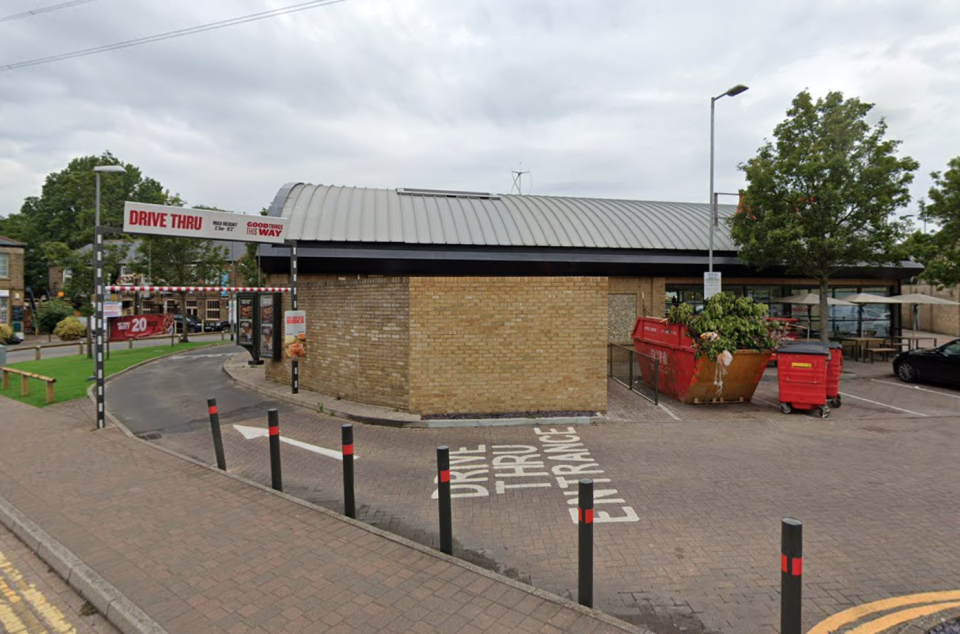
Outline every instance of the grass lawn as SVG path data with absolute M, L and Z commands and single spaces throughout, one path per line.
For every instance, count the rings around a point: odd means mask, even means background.
M 10 367 L 56 378 L 54 403 L 60 403 L 84 397 L 87 390 L 93 381 L 87 379 L 93 375 L 93 360 L 84 355 L 77 354 L 68 356 L 9 364 Z M 205 342 L 178 343 L 176 347 L 165 345 L 141 348 L 118 350 L 111 350 L 111 358 L 105 362 L 105 373 L 107 377 L 138 363 L 164 355 L 217 344 Z M 45 383 L 31 378 L 28 383 L 30 395 L 24 397 L 20 397 L 20 376 L 10 374 L 10 388 L 6 390 L 0 389 L 0 395 L 38 407 L 45 407 Z

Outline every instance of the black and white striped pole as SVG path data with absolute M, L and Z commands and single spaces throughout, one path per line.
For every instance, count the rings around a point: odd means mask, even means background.
M 290 279 L 291 301 L 291 310 L 295 311 L 298 310 L 298 271 L 297 246 L 296 242 L 291 242 L 290 266 L 291 272 Z M 299 364 L 298 359 L 293 358 L 291 362 L 291 394 L 298 394 L 299 390 Z
M 93 323 L 95 348 L 94 353 L 95 364 L 96 428 L 101 429 L 106 427 L 105 406 L 105 389 L 103 308 L 104 296 L 103 273 L 103 235 L 100 224 L 101 191 L 100 178 L 100 173 L 125 173 L 125 169 L 119 165 L 102 165 L 94 167 L 96 186 L 94 241 L 95 295 L 95 306 Z

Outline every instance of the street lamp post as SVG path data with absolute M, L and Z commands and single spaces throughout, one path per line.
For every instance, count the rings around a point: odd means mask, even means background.
M 715 145 L 714 136 L 715 105 L 716 101 L 726 96 L 734 97 L 748 90 L 747 86 L 741 84 L 737 84 L 720 95 L 711 98 L 710 139 L 710 193 L 709 202 L 710 206 L 709 229 L 709 245 L 708 272 L 713 273 L 713 250 L 716 216 L 717 210 L 716 199 L 714 189 L 714 149 Z
M 103 273 L 103 237 L 100 224 L 101 190 L 100 179 L 101 173 L 125 173 L 125 169 L 119 165 L 104 165 L 94 167 L 96 180 L 95 227 L 94 244 L 95 288 L 94 341 L 95 374 L 96 388 L 97 429 L 102 429 L 106 426 L 105 407 L 104 346 L 103 309 L 104 296 Z

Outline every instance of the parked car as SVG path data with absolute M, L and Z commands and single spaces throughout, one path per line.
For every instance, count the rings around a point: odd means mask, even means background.
M 203 323 L 203 328 L 204 332 L 219 332 L 223 331 L 228 332 L 230 331 L 231 325 L 229 321 L 208 321 Z
M 188 332 L 203 332 L 203 327 L 196 317 L 189 315 L 187 317 Z M 176 332 L 180 333 L 183 331 L 182 320 L 182 316 L 179 314 L 175 314 L 174 318 L 176 326 Z
M 893 370 L 901 380 L 907 382 L 916 382 L 935 383 L 960 387 L 960 339 L 956 339 L 950 342 L 933 349 L 920 349 L 898 353 L 893 361 Z

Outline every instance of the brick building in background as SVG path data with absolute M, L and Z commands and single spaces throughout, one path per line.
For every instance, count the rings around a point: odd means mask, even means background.
M 0 324 L 11 326 L 15 332 L 24 332 L 25 306 L 24 261 L 26 245 L 0 235 Z
M 307 311 L 308 357 L 300 362 L 302 387 L 342 398 L 397 408 L 422 415 L 605 410 L 608 343 L 628 341 L 638 315 L 664 316 L 670 301 L 701 303 L 709 237 L 709 205 L 402 189 L 394 190 L 317 186 L 298 183 L 282 187 L 268 215 L 289 218 L 288 239 L 298 241 L 300 308 Z M 742 264 L 722 220 L 715 233 L 715 269 L 723 272 L 723 290 L 765 301 L 817 288 L 812 280 L 787 276 L 781 268 L 757 272 Z M 899 292 L 901 280 L 917 274 L 916 264 L 896 267 L 847 270 L 831 283 L 834 296 L 863 292 L 891 295 Z M 259 252 L 269 285 L 289 285 L 289 246 L 262 245 Z M 894 332 L 900 327 L 899 313 L 879 304 L 868 321 L 870 330 Z M 857 315 L 838 312 L 831 317 L 831 327 L 841 332 L 864 328 Z M 267 361 L 267 379 L 289 382 L 289 361 Z M 805 307 L 770 304 L 773 314 L 816 318 Z M 721 205 L 721 219 L 737 212 L 734 205 Z

